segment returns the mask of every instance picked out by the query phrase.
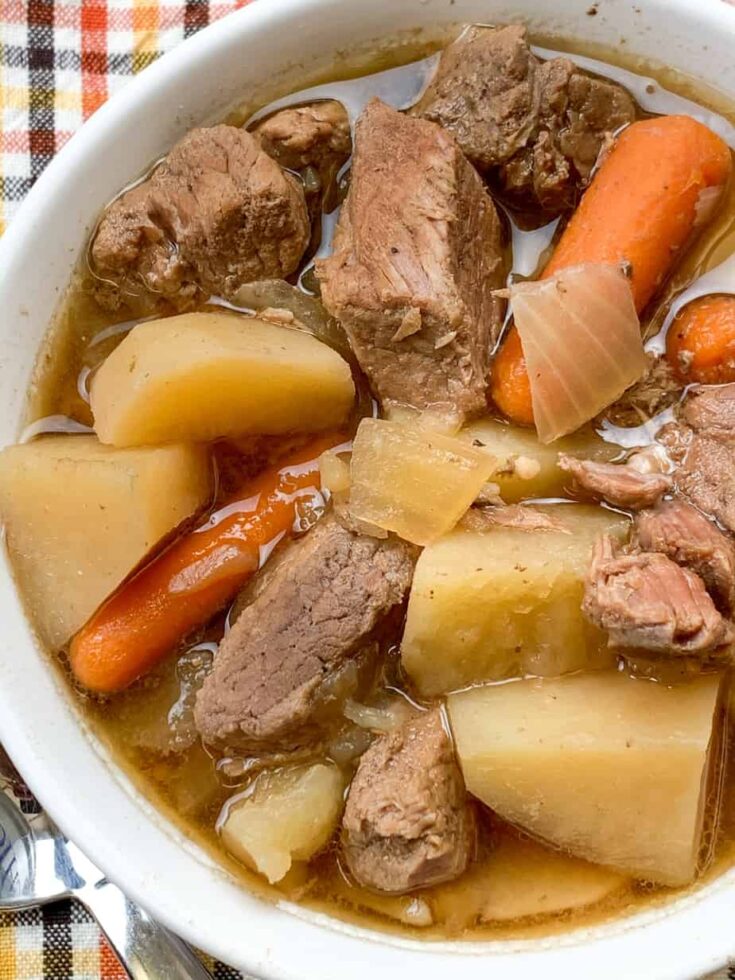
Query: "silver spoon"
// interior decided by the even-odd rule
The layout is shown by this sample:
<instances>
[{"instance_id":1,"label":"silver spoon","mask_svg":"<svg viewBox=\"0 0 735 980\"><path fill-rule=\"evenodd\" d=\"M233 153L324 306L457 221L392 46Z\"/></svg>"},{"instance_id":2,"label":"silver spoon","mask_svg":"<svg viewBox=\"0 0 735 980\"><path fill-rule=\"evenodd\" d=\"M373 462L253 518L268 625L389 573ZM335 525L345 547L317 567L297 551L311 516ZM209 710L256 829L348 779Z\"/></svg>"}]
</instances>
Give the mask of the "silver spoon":
<instances>
[{"instance_id":1,"label":"silver spoon","mask_svg":"<svg viewBox=\"0 0 735 980\"><path fill-rule=\"evenodd\" d=\"M81 902L95 918L131 980L213 980L210 973L184 942L151 919L145 911L135 905L92 864L73 843L66 838L45 813L25 785L5 753L0 746L0 911L15 911L73 898Z\"/></svg>"}]
</instances>

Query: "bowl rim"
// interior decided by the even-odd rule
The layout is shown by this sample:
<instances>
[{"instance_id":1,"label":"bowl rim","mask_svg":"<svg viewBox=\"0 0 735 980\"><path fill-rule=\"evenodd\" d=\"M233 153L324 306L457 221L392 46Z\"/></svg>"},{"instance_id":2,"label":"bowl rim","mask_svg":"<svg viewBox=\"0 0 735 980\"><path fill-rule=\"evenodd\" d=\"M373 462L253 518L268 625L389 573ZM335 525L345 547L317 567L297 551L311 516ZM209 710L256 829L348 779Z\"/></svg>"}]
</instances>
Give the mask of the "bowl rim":
<instances>
[{"instance_id":1,"label":"bowl rim","mask_svg":"<svg viewBox=\"0 0 735 980\"><path fill-rule=\"evenodd\" d=\"M551 978L594 972L601 979L625 976L685 978L715 969L735 953L735 940L729 936L731 910L735 904L735 869L691 896L609 925L579 930L563 938L485 943L438 943L406 939L343 923L328 916L284 902L271 905L242 892L237 886L134 790L128 777L98 754L95 763L75 744L71 759L65 760L65 748L48 740L69 734L69 724L79 727L79 717L67 702L62 683L52 670L40 685L39 698L54 698L67 709L54 718L37 718L37 726L28 726L13 694L24 689L21 668L0 685L0 737L35 793L66 833L82 842L83 850L138 902L152 911L162 922L202 948L261 977L282 980L341 977L347 967L355 980L373 980L377 969L393 977L408 966L423 970L427 980L437 979L458 962L468 980L485 976L489 967L510 980L527 977L532 969L543 969ZM231 48L233 34L245 41L250 33L279 26L298 11L299 15L318 14L339 0L260 0L228 15L168 52L107 101L59 152L35 184L0 241L0 284L9 282L32 257L31 246L48 207L63 194L67 175L103 141L112 139L119 123L142 109L159 86L174 81L200 60ZM693 7L723 36L735 37L735 8L720 0L641 0L675 18L690 13ZM13 588L6 558L0 569L0 610L7 612L11 642L38 653L37 643ZM205 900L214 895L226 896L233 909L242 906L242 922L230 914L225 936L215 909L187 909L183 898L194 886ZM127 839L111 841L105 829L113 808L119 808L118 828L126 821ZM147 864L131 859L126 847L133 833L141 834ZM82 805L93 798L94 780L104 774L111 791L100 790L99 809ZM200 868L179 867L181 848L195 856ZM666 964L659 962L661 949L677 951ZM74 773L69 763L83 763L89 771ZM68 789L82 792L81 803Z\"/></svg>"}]
</instances>

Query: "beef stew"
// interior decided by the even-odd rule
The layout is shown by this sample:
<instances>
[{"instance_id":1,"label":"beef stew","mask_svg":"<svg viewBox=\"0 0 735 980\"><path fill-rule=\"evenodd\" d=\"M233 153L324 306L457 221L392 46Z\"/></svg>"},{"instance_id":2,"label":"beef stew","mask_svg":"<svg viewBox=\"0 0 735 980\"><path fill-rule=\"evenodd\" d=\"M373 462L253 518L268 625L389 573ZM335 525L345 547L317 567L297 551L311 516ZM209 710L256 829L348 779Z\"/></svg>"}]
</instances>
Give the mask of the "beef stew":
<instances>
[{"instance_id":1,"label":"beef stew","mask_svg":"<svg viewBox=\"0 0 735 980\"><path fill-rule=\"evenodd\" d=\"M289 102L192 132L104 210L56 328L55 352L31 394L28 438L0 455L0 517L28 613L93 725L147 794L251 888L380 926L461 938L538 935L626 913L709 879L732 862L735 818L728 753L733 626L732 408L735 386L727 326L735 273L734 127L696 92L673 114L659 84L609 64L533 48L523 25L468 28L441 53L415 63L416 98L386 100L386 75L339 81L316 102L297 92ZM702 274L714 272L724 312L693 311Z\"/></svg>"}]
</instances>

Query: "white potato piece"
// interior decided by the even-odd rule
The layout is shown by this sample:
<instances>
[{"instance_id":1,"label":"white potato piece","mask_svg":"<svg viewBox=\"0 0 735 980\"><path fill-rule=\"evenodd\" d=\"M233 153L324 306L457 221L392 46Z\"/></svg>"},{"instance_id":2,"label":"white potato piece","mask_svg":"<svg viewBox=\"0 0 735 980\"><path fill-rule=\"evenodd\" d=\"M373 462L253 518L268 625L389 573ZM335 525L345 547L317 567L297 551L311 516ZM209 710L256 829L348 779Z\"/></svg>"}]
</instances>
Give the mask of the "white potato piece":
<instances>
[{"instance_id":1,"label":"white potato piece","mask_svg":"<svg viewBox=\"0 0 735 980\"><path fill-rule=\"evenodd\" d=\"M505 834L490 854L472 867L461 879L437 890L433 903L437 917L457 928L466 928L477 922L494 923L533 918L584 909L601 903L624 891L631 880L613 870L592 864L551 849L535 841Z\"/></svg>"},{"instance_id":2,"label":"white potato piece","mask_svg":"<svg viewBox=\"0 0 735 980\"><path fill-rule=\"evenodd\" d=\"M529 679L482 687L449 696L448 709L455 742L468 790L503 818L571 854L645 880L673 886L689 883L696 875L710 766L716 753L710 752L721 677L712 673L675 688L633 678L616 670L543 680Z\"/></svg>"},{"instance_id":3,"label":"white potato piece","mask_svg":"<svg viewBox=\"0 0 735 980\"><path fill-rule=\"evenodd\" d=\"M118 446L166 443L179 440L201 442L244 435L318 431L343 424L354 402L354 387L349 366L339 354L304 331L271 323L260 319L224 313L191 313L143 323L135 327L99 368L92 381L90 397L96 432L102 442Z\"/></svg>"},{"instance_id":4,"label":"white potato piece","mask_svg":"<svg viewBox=\"0 0 735 980\"><path fill-rule=\"evenodd\" d=\"M560 452L577 457L609 462L622 452L620 447L604 441L591 430L584 430L558 440L551 445L544 445L538 439L535 430L507 424L490 419L481 419L463 428L459 437L495 457L496 467L491 479L498 484L502 498L507 504L533 498L561 497L571 478L558 467L558 456Z\"/></svg>"},{"instance_id":5,"label":"white potato piece","mask_svg":"<svg viewBox=\"0 0 735 980\"><path fill-rule=\"evenodd\" d=\"M434 540L452 528L469 507L494 468L494 460L488 455L455 438L419 425L376 419L363 419L354 440L351 467L350 513L357 519L396 533L406 540L422 545Z\"/></svg>"},{"instance_id":6,"label":"white potato piece","mask_svg":"<svg viewBox=\"0 0 735 980\"><path fill-rule=\"evenodd\" d=\"M83 625L101 603L160 540L209 501L212 490L212 471L209 455L203 447L175 444L162 447L119 450L102 445L92 435L48 436L26 444L8 448L0 454L0 518L6 527L8 550L33 619L42 638L53 648L59 648Z\"/></svg>"},{"instance_id":7,"label":"white potato piece","mask_svg":"<svg viewBox=\"0 0 735 980\"><path fill-rule=\"evenodd\" d=\"M307 861L330 842L343 810L345 781L335 765L318 763L312 766L288 768L261 773L244 795L227 805L219 826L222 842L229 852L248 866L265 876L271 884L278 882L288 873L294 861Z\"/></svg>"},{"instance_id":8,"label":"white potato piece","mask_svg":"<svg viewBox=\"0 0 735 980\"><path fill-rule=\"evenodd\" d=\"M630 524L625 517L597 507L570 504L544 508L564 529L531 531L509 527L494 527L484 531L456 530L425 548L418 560L410 596L401 653L403 666L422 695L433 696L475 684L528 674L554 676L573 670L608 666L613 660L605 634L586 620L581 611L585 574L595 538L603 532L622 538Z\"/></svg>"}]
</instances>

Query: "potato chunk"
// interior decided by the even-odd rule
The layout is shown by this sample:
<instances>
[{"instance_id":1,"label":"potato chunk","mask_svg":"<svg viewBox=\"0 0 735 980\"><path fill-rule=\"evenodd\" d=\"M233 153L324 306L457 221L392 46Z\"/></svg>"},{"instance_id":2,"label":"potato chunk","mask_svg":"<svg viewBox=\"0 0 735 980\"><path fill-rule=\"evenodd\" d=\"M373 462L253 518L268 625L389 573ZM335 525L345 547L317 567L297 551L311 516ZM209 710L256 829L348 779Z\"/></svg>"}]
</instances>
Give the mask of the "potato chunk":
<instances>
[{"instance_id":1,"label":"potato chunk","mask_svg":"<svg viewBox=\"0 0 735 980\"><path fill-rule=\"evenodd\" d=\"M212 473L208 453L202 447L174 444L164 447L118 450L102 445L91 435L48 436L30 443L9 448L0 453L0 519L6 525L8 549L33 618L42 638L54 649L62 645L83 625L102 601L166 534L209 501L212 487Z\"/></svg>"},{"instance_id":2,"label":"potato chunk","mask_svg":"<svg viewBox=\"0 0 735 980\"><path fill-rule=\"evenodd\" d=\"M673 886L690 882L696 874L709 766L715 754L710 752L721 677L711 674L675 687L634 679L615 670L547 680L528 679L466 691L449 696L448 708L458 755L469 791L505 819L576 856L650 881Z\"/></svg>"},{"instance_id":3,"label":"potato chunk","mask_svg":"<svg viewBox=\"0 0 735 980\"><path fill-rule=\"evenodd\" d=\"M590 429L560 439L549 445L541 444L534 430L506 424L488 418L470 424L462 430L459 437L496 458L496 468L491 478L499 487L504 502L511 503L526 499L560 496L571 481L568 475L557 466L559 452L588 459L608 461L621 453L620 447L603 441Z\"/></svg>"},{"instance_id":4,"label":"potato chunk","mask_svg":"<svg viewBox=\"0 0 735 980\"><path fill-rule=\"evenodd\" d=\"M253 318L223 313L192 313L143 323L134 328L97 371L91 386L91 406L99 440L119 447L185 440L199 442L230 436L318 431L344 423L354 401L354 388L348 364L337 353L304 331Z\"/></svg>"},{"instance_id":5,"label":"potato chunk","mask_svg":"<svg viewBox=\"0 0 735 980\"><path fill-rule=\"evenodd\" d=\"M329 842L336 828L343 809L344 779L336 766L321 763L305 767L295 767L262 773L242 797L229 804L219 828L224 846L237 858L266 877L270 883L278 882L288 873L294 861L308 861Z\"/></svg>"},{"instance_id":6,"label":"potato chunk","mask_svg":"<svg viewBox=\"0 0 735 980\"><path fill-rule=\"evenodd\" d=\"M432 902L438 918L457 929L466 928L476 923L494 923L552 915L593 906L622 893L630 882L618 872L592 864L551 849L535 841L505 833L486 859L474 864L462 878L437 890Z\"/></svg>"},{"instance_id":7,"label":"potato chunk","mask_svg":"<svg viewBox=\"0 0 735 980\"><path fill-rule=\"evenodd\" d=\"M458 529L427 547L419 558L414 577L402 646L403 665L422 695L432 696L479 683L528 674L551 676L578 669L603 666L612 663L605 634L587 621L581 613L584 577L595 538L602 532L622 537L628 525L626 518L600 508L575 505L549 507L546 512L561 524L560 530L529 530L501 526L481 532Z\"/></svg>"},{"instance_id":8,"label":"potato chunk","mask_svg":"<svg viewBox=\"0 0 735 980\"><path fill-rule=\"evenodd\" d=\"M452 528L471 504L494 468L494 461L490 456L456 439L422 426L394 421L363 419L354 441L351 468L350 512L355 518L396 533L406 540L423 546Z\"/></svg>"}]
</instances>

